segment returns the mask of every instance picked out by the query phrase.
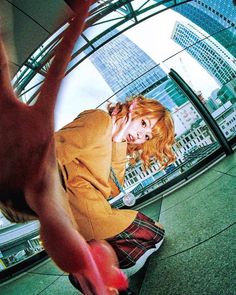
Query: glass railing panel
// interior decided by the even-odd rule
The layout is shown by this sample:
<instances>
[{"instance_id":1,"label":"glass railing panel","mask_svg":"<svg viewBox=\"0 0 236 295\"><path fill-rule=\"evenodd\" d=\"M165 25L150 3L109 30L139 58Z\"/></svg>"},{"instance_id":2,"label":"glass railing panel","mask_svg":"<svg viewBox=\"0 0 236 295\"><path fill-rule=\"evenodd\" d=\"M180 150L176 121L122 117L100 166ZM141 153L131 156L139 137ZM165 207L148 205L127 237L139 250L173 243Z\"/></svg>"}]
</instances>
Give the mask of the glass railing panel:
<instances>
[{"instance_id":1,"label":"glass railing panel","mask_svg":"<svg viewBox=\"0 0 236 295\"><path fill-rule=\"evenodd\" d=\"M0 211L0 230L4 228L6 228L12 224L9 220L8 221Z\"/></svg>"},{"instance_id":2,"label":"glass railing panel","mask_svg":"<svg viewBox=\"0 0 236 295\"><path fill-rule=\"evenodd\" d=\"M7 222L5 218L1 216L2 225L0 229L0 270L2 271L19 263L39 253L43 250L42 244L39 237L39 222L31 222L23 224L24 225L19 224L15 224Z\"/></svg>"}]
</instances>

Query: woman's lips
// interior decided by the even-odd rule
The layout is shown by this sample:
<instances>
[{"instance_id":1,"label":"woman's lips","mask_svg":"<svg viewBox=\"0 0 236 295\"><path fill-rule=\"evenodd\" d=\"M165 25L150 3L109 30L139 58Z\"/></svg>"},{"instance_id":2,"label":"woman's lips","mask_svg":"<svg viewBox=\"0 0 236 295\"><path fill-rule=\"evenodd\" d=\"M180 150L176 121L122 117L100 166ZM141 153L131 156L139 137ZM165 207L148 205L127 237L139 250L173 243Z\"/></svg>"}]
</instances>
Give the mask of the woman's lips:
<instances>
[{"instance_id":1,"label":"woman's lips","mask_svg":"<svg viewBox=\"0 0 236 295\"><path fill-rule=\"evenodd\" d=\"M134 137L130 134L128 134L127 139L128 142L134 142Z\"/></svg>"}]
</instances>

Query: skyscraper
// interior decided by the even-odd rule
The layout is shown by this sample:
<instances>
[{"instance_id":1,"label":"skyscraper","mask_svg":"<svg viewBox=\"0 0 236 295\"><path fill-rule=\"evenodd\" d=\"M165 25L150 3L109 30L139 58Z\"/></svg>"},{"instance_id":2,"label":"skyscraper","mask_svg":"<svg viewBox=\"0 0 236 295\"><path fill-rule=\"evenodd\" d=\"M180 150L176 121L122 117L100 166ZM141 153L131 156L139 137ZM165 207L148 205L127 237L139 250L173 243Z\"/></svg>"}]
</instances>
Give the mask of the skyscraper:
<instances>
[{"instance_id":1,"label":"skyscraper","mask_svg":"<svg viewBox=\"0 0 236 295\"><path fill-rule=\"evenodd\" d=\"M223 0L219 1L213 0L194 0L189 2L175 7L174 10L187 18L200 27L210 35L213 35L216 40L224 47L236 58L236 9L231 0Z\"/></svg>"},{"instance_id":2,"label":"skyscraper","mask_svg":"<svg viewBox=\"0 0 236 295\"><path fill-rule=\"evenodd\" d=\"M208 72L218 83L220 85L224 85L233 80L236 76L236 65L233 60L233 56L222 46L213 38L206 38L206 33L201 29L197 26L191 23L176 22L172 35L172 39L177 43L186 49L186 51L194 57Z\"/></svg>"},{"instance_id":3,"label":"skyscraper","mask_svg":"<svg viewBox=\"0 0 236 295\"><path fill-rule=\"evenodd\" d=\"M182 105L186 100L186 99L182 93L175 94L178 92L176 86L168 77L161 67L157 65L155 61L149 56L125 35L120 35L114 39L113 39L103 46L90 56L90 60L95 66L103 77L104 79L116 95L119 100L124 101L126 97L128 97L139 94L147 95L157 99L166 107L171 110L178 106Z\"/></svg>"}]
</instances>

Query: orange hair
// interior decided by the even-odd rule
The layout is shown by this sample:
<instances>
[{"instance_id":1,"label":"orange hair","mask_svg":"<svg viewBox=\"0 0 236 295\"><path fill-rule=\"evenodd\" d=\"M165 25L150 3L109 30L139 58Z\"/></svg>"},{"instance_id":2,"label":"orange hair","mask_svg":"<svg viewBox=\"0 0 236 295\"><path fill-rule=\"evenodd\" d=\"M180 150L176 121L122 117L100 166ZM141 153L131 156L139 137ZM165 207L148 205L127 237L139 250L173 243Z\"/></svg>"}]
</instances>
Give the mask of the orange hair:
<instances>
[{"instance_id":1,"label":"orange hair","mask_svg":"<svg viewBox=\"0 0 236 295\"><path fill-rule=\"evenodd\" d=\"M119 102L114 105L109 104L108 109L109 115L116 115L117 120L128 115L129 110L131 105L134 104L133 112L133 118L146 117L153 118L157 118L157 122L151 131L153 136L151 140L149 140L142 144L128 144L127 152L132 158L130 162L134 163L141 159L144 165L144 167L148 167L152 158L153 158L160 162L161 168L164 168L168 165L175 160L175 155L172 149L175 139L174 123L170 113L161 103L154 99L145 98L144 96L140 95L133 97L125 103L121 103Z\"/></svg>"}]
</instances>

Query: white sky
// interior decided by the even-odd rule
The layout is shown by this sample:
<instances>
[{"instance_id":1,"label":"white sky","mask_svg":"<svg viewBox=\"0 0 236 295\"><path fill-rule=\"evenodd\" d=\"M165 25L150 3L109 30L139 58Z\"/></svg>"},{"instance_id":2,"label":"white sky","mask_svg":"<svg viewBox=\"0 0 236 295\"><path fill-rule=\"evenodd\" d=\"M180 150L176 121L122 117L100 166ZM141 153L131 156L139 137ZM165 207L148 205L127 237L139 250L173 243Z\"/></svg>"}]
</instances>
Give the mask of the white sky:
<instances>
[{"instance_id":1,"label":"white sky","mask_svg":"<svg viewBox=\"0 0 236 295\"><path fill-rule=\"evenodd\" d=\"M101 103L107 98L111 96L114 93L112 91L107 85L100 74L88 59L83 62L69 74L64 78L60 92L56 108L55 117L55 129L57 130L74 119L81 111L97 107Z\"/></svg>"},{"instance_id":2,"label":"white sky","mask_svg":"<svg viewBox=\"0 0 236 295\"><path fill-rule=\"evenodd\" d=\"M198 91L200 90L205 98L209 97L212 91L218 87L217 83L211 77L191 56L184 52L171 59L163 64L162 61L183 49L173 41L170 38L176 20L186 20L182 16L169 9L145 21L125 32L125 35L131 39L135 43L143 50L155 61L161 64L162 68L168 73L170 67L176 70L194 90ZM94 66L93 66L88 59L83 62L67 76L64 80L60 93L55 115L56 126L56 130L60 128L75 118L83 110L95 107L112 95L112 92ZM182 61L180 63L180 57Z\"/></svg>"}]
</instances>

